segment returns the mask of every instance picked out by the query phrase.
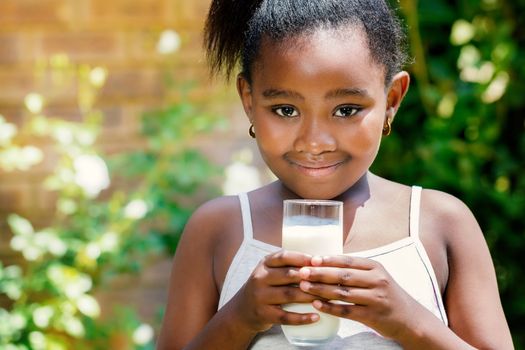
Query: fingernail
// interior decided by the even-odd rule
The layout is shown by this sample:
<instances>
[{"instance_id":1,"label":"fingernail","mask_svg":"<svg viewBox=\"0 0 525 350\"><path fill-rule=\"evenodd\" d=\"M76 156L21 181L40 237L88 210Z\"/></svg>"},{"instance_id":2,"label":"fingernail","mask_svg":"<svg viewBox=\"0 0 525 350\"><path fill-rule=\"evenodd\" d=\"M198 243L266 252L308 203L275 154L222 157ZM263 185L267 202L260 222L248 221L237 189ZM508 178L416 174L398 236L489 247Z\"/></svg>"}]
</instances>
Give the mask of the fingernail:
<instances>
[{"instance_id":1,"label":"fingernail","mask_svg":"<svg viewBox=\"0 0 525 350\"><path fill-rule=\"evenodd\" d=\"M320 318L321 317L317 314L312 314L311 316L311 320L315 322L319 320Z\"/></svg>"},{"instance_id":2,"label":"fingernail","mask_svg":"<svg viewBox=\"0 0 525 350\"><path fill-rule=\"evenodd\" d=\"M312 305L317 309L321 309L323 304L322 303L320 300L316 300L312 302Z\"/></svg>"},{"instance_id":3,"label":"fingernail","mask_svg":"<svg viewBox=\"0 0 525 350\"><path fill-rule=\"evenodd\" d=\"M303 267L299 270L299 274L301 278L307 279L310 275L310 269L305 267Z\"/></svg>"},{"instance_id":4,"label":"fingernail","mask_svg":"<svg viewBox=\"0 0 525 350\"><path fill-rule=\"evenodd\" d=\"M307 281L301 281L299 285L301 290L306 291L310 289L311 285L311 283Z\"/></svg>"},{"instance_id":5,"label":"fingernail","mask_svg":"<svg viewBox=\"0 0 525 350\"><path fill-rule=\"evenodd\" d=\"M312 256L311 262L313 266L316 266L321 265L323 260L321 256L314 256L313 258Z\"/></svg>"}]
</instances>

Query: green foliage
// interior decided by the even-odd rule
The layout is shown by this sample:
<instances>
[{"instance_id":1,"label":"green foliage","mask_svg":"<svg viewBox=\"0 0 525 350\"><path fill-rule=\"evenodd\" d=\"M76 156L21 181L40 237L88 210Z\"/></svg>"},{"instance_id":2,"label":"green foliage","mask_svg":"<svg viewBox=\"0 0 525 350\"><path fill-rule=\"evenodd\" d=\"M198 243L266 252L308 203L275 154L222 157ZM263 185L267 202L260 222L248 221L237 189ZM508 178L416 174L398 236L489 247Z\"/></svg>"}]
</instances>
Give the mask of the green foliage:
<instances>
[{"instance_id":1,"label":"green foliage","mask_svg":"<svg viewBox=\"0 0 525 350\"><path fill-rule=\"evenodd\" d=\"M0 349L64 350L69 349L153 349L153 328L141 322L133 310L103 311L93 293L109 286L113 278L124 273L139 273L148 256L173 252L184 224L193 208L193 197L201 191L208 197L214 188L208 182L218 172L200 152L190 147L189 141L196 133L212 129L216 121L184 100L173 102L168 107L148 112L143 119L143 137L147 144L143 150L112 157L105 156L95 147L103 116L93 106L97 90L102 86L104 69L80 66L76 77L81 85L79 103L83 112L83 122L75 123L41 115L44 97L34 94L26 100L26 106L33 114L20 130L0 117L0 151L3 161L0 166L5 171L28 170L45 156L37 147L24 145L25 140L43 139L53 144L57 165L42 185L58 196L49 227L37 228L27 219L17 214L8 215L8 224L13 235L9 247L21 254L22 265L0 266L0 295L10 299L9 309L0 308ZM74 66L65 64L62 68L75 71ZM111 180L118 184L109 188ZM100 319L103 313L110 316Z\"/></svg>"},{"instance_id":2,"label":"green foliage","mask_svg":"<svg viewBox=\"0 0 525 350\"><path fill-rule=\"evenodd\" d=\"M142 127L142 132L147 141L148 146L142 150L114 158L111 163L111 168L120 169L119 175L125 179L131 180L139 178L148 186L140 189L141 196L146 197L151 209L148 214L147 236L158 238L164 248L170 253L174 253L178 241L179 235L173 233L180 233L191 213L193 208L184 204L189 198L203 193L207 196L218 195L217 189L210 183L210 179L220 174L219 169L212 165L208 161L198 150L191 148L187 144L195 134L209 131L222 122L219 118L213 117L204 113L191 104L183 101L165 108L149 112L144 115Z\"/></svg>"},{"instance_id":3,"label":"green foliage","mask_svg":"<svg viewBox=\"0 0 525 350\"><path fill-rule=\"evenodd\" d=\"M525 228L522 217L525 210L525 132L525 106L522 95L525 90L525 39L523 35L525 6L525 1L486 0L482 1L461 0L453 2L444 0L424 1L404 0L399 3L409 29L410 44L415 63L409 68L413 79L409 93L395 120L392 135L385 140L373 170L389 178L410 184L415 183L449 192L464 200L477 217L487 239L497 271L501 296L517 349L525 349L525 286L521 281L525 268L520 259L525 247Z\"/></svg>"}]
</instances>

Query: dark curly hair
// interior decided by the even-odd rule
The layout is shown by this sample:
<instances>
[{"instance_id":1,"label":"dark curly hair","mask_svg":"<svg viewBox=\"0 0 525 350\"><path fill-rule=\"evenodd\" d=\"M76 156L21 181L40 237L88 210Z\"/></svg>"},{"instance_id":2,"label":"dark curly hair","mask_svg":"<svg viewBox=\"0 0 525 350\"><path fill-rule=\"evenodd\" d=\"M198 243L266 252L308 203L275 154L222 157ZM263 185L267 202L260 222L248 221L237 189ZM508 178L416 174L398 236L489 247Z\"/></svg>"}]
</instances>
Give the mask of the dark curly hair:
<instances>
[{"instance_id":1,"label":"dark curly hair","mask_svg":"<svg viewBox=\"0 0 525 350\"><path fill-rule=\"evenodd\" d=\"M239 62L243 74L250 82L253 65L256 60L262 39L267 38L277 43L296 35L320 28L337 29L344 25L355 25L361 27L367 35L367 41L373 60L385 68L385 84L389 84L394 74L401 70L407 59L405 33L399 20L384 0L212 0L205 27L205 46L210 69L214 75L224 71L228 79Z\"/></svg>"}]
</instances>

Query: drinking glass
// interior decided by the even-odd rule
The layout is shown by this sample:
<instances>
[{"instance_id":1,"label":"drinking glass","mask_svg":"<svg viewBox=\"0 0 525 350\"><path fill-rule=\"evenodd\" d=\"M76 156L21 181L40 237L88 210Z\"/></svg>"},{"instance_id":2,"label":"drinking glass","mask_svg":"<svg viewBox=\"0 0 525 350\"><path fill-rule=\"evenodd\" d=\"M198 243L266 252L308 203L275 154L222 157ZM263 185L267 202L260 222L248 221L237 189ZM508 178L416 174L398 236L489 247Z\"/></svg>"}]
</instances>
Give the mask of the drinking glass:
<instances>
[{"instance_id":1,"label":"drinking glass","mask_svg":"<svg viewBox=\"0 0 525 350\"><path fill-rule=\"evenodd\" d=\"M343 246L343 203L338 201L298 199L294 200L284 200L283 208L282 247L287 250L297 251L313 255L337 255L342 254ZM283 305L283 310L300 313L318 313L320 318L317 322L306 325L282 325L283 332L290 343L297 346L316 346L330 342L336 335L339 328L339 318L325 313L320 312L309 303L295 303Z\"/></svg>"}]
</instances>

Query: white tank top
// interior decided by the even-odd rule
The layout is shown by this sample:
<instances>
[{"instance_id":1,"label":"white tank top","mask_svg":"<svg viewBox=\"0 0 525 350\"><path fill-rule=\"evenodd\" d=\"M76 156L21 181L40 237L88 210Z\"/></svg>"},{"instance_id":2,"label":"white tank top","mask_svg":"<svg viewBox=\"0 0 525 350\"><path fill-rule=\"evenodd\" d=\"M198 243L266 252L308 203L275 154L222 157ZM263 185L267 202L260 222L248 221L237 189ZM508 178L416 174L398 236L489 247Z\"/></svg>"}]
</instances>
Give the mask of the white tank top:
<instances>
[{"instance_id":1,"label":"white tank top","mask_svg":"<svg viewBox=\"0 0 525 350\"><path fill-rule=\"evenodd\" d=\"M399 285L410 295L429 310L445 324L449 325L434 271L424 247L419 238L419 216L421 187L412 187L409 222L409 235L405 238L383 246L364 251L350 253L349 255L369 258L381 263ZM218 308L224 306L236 293L246 281L257 264L267 255L282 248L254 239L249 201L246 192L239 195L243 222L244 239L232 261L226 276L221 293ZM382 337L372 329L358 322L346 319L341 319L340 327L337 337L323 348L332 350L341 349L372 349L377 350L402 349L397 343ZM253 341L250 348L255 350L264 349L274 350L297 349L290 345L284 336L279 325L275 325L267 331L259 334Z\"/></svg>"}]
</instances>

